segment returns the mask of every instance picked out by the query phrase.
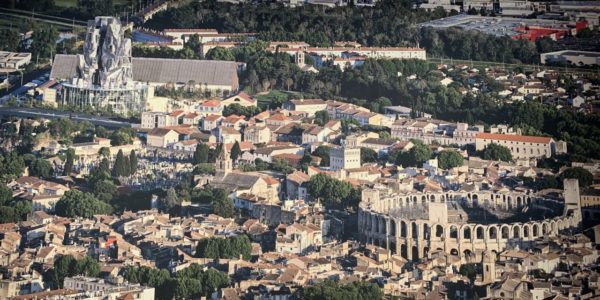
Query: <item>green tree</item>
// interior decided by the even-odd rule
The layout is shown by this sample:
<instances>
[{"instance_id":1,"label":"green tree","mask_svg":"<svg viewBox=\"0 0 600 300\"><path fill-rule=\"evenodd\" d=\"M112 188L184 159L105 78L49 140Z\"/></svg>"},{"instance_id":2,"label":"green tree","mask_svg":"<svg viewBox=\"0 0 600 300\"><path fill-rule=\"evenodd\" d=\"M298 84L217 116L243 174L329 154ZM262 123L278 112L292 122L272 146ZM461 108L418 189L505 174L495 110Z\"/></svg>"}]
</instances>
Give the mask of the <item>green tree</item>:
<instances>
[{"instance_id":1,"label":"green tree","mask_svg":"<svg viewBox=\"0 0 600 300\"><path fill-rule=\"evenodd\" d=\"M439 167L446 170L457 167L462 166L464 160L461 154L456 151L452 150L443 150L438 156L438 161Z\"/></svg>"},{"instance_id":2,"label":"green tree","mask_svg":"<svg viewBox=\"0 0 600 300\"><path fill-rule=\"evenodd\" d=\"M137 156L134 150L131 150L129 157L129 166L130 170L129 171L129 175L135 174L137 170L138 166L138 161Z\"/></svg>"},{"instance_id":3,"label":"green tree","mask_svg":"<svg viewBox=\"0 0 600 300\"><path fill-rule=\"evenodd\" d=\"M20 38L18 30L14 29L10 29L4 28L5 29L0 29L0 40L4 41L0 44L0 50L3 51L14 52L18 52Z\"/></svg>"},{"instance_id":4,"label":"green tree","mask_svg":"<svg viewBox=\"0 0 600 300\"><path fill-rule=\"evenodd\" d=\"M213 237L200 240L196 249L196 257L217 259L219 258L236 259L240 257L247 260L250 259L252 247L249 238L245 235L238 235L238 236L223 238Z\"/></svg>"},{"instance_id":5,"label":"green tree","mask_svg":"<svg viewBox=\"0 0 600 300\"><path fill-rule=\"evenodd\" d=\"M76 190L71 190L66 192L56 204L55 209L56 214L60 216L75 218L75 217L90 218L98 214L110 214L112 210L111 206L96 198L95 198L93 194L83 192Z\"/></svg>"},{"instance_id":6,"label":"green tree","mask_svg":"<svg viewBox=\"0 0 600 300\"><path fill-rule=\"evenodd\" d=\"M14 152L9 152L2 155L0 153L0 177L4 182L8 182L20 176L23 172L25 168L25 163L22 157L17 154L18 153Z\"/></svg>"},{"instance_id":7,"label":"green tree","mask_svg":"<svg viewBox=\"0 0 600 300\"><path fill-rule=\"evenodd\" d=\"M231 50L221 47L217 47L210 49L206 54L206 59L211 60L235 61L235 58Z\"/></svg>"},{"instance_id":8,"label":"green tree","mask_svg":"<svg viewBox=\"0 0 600 300\"><path fill-rule=\"evenodd\" d=\"M77 7L81 12L90 16L109 15L113 15L114 11L113 0L77 0Z\"/></svg>"},{"instance_id":9,"label":"green tree","mask_svg":"<svg viewBox=\"0 0 600 300\"><path fill-rule=\"evenodd\" d=\"M239 144L237 140L232 147L230 156L233 161L235 161L241 156L242 152Z\"/></svg>"},{"instance_id":10,"label":"green tree","mask_svg":"<svg viewBox=\"0 0 600 300\"><path fill-rule=\"evenodd\" d=\"M420 141L416 140L411 140L414 145L411 149L407 151L403 151L396 154L396 164L401 165L405 167L416 167L420 166L425 162L431 158L432 154L431 149Z\"/></svg>"},{"instance_id":11,"label":"green tree","mask_svg":"<svg viewBox=\"0 0 600 300\"><path fill-rule=\"evenodd\" d=\"M90 173L87 179L89 184L93 185L94 184L99 181L111 179L111 175L110 171L109 162L107 158L103 158L98 165L98 166L93 168Z\"/></svg>"},{"instance_id":12,"label":"green tree","mask_svg":"<svg viewBox=\"0 0 600 300\"><path fill-rule=\"evenodd\" d=\"M69 255L65 256L62 256L55 260L53 267L46 274L49 280L46 280L51 283L54 288L62 288L65 278L71 275L73 269L76 264L76 259Z\"/></svg>"},{"instance_id":13,"label":"green tree","mask_svg":"<svg viewBox=\"0 0 600 300\"><path fill-rule=\"evenodd\" d=\"M69 254L65 256L61 256L54 261L53 267L44 273L44 278L55 288L62 288L65 277L71 277L80 275L90 277L98 277L100 273L100 267L97 261L88 256L78 260Z\"/></svg>"},{"instance_id":14,"label":"green tree","mask_svg":"<svg viewBox=\"0 0 600 300\"><path fill-rule=\"evenodd\" d=\"M507 161L512 161L512 155L510 149L504 146L498 144L492 143L485 147L482 154L483 158L487 160L504 161L509 162Z\"/></svg>"},{"instance_id":15,"label":"green tree","mask_svg":"<svg viewBox=\"0 0 600 300\"><path fill-rule=\"evenodd\" d=\"M377 162L378 158L378 153L374 150L370 148L365 147L361 147L360 150L361 164L368 163Z\"/></svg>"},{"instance_id":16,"label":"green tree","mask_svg":"<svg viewBox=\"0 0 600 300\"><path fill-rule=\"evenodd\" d=\"M117 188L115 184L110 180L100 180L94 184L93 191L94 194L98 199L103 201L107 203L113 199L117 194Z\"/></svg>"},{"instance_id":17,"label":"green tree","mask_svg":"<svg viewBox=\"0 0 600 300\"><path fill-rule=\"evenodd\" d=\"M587 170L581 167L572 167L567 169L560 174L560 177L561 181L567 178L574 179L578 179L579 185L582 187L586 187L590 186L593 182L593 174Z\"/></svg>"},{"instance_id":18,"label":"green tree","mask_svg":"<svg viewBox=\"0 0 600 300\"><path fill-rule=\"evenodd\" d=\"M110 149L107 147L101 147L99 150L98 154L103 157L106 158L110 157Z\"/></svg>"},{"instance_id":19,"label":"green tree","mask_svg":"<svg viewBox=\"0 0 600 300\"><path fill-rule=\"evenodd\" d=\"M181 200L178 196L174 188L169 188L167 191L166 195L162 200L160 203L161 204L161 208L165 211L170 211L177 206L181 204Z\"/></svg>"},{"instance_id":20,"label":"green tree","mask_svg":"<svg viewBox=\"0 0 600 300\"><path fill-rule=\"evenodd\" d=\"M230 285L230 280L228 275L215 269L211 268L202 273L201 279L202 283L202 294L208 297L214 292L222 288Z\"/></svg>"},{"instance_id":21,"label":"green tree","mask_svg":"<svg viewBox=\"0 0 600 300\"><path fill-rule=\"evenodd\" d=\"M365 300L378 299L383 300L384 296L383 291L375 284L362 281L354 282L349 284L343 285L328 279L303 289L301 300L308 300L333 299L350 299Z\"/></svg>"},{"instance_id":22,"label":"green tree","mask_svg":"<svg viewBox=\"0 0 600 300\"><path fill-rule=\"evenodd\" d=\"M0 206L2 206L6 204L11 201L13 197L12 196L13 194L11 189L4 183L0 182Z\"/></svg>"},{"instance_id":23,"label":"green tree","mask_svg":"<svg viewBox=\"0 0 600 300\"><path fill-rule=\"evenodd\" d=\"M14 222L17 220L17 216L13 207L7 206L0 206L0 223L9 223Z\"/></svg>"},{"instance_id":24,"label":"green tree","mask_svg":"<svg viewBox=\"0 0 600 300\"><path fill-rule=\"evenodd\" d=\"M131 144L133 141L133 137L134 133L129 129L122 128L117 130L116 130L110 135L111 145L114 146L118 146L122 145Z\"/></svg>"},{"instance_id":25,"label":"green tree","mask_svg":"<svg viewBox=\"0 0 600 300\"><path fill-rule=\"evenodd\" d=\"M320 199L326 206L333 207L339 207L348 202L346 199L351 196L352 186L348 182L340 181L325 174L317 174L310 179L307 185L308 191L310 195L313 199Z\"/></svg>"},{"instance_id":26,"label":"green tree","mask_svg":"<svg viewBox=\"0 0 600 300\"><path fill-rule=\"evenodd\" d=\"M385 131L380 131L379 134L379 138L385 140L390 140L391 138L391 134L389 132Z\"/></svg>"},{"instance_id":27,"label":"green tree","mask_svg":"<svg viewBox=\"0 0 600 300\"><path fill-rule=\"evenodd\" d=\"M59 34L57 30L54 26L50 25L51 26L42 26L35 29L32 35L32 45L31 43L32 54L34 58L45 59L52 59L54 54L56 54L56 40Z\"/></svg>"},{"instance_id":28,"label":"green tree","mask_svg":"<svg viewBox=\"0 0 600 300\"><path fill-rule=\"evenodd\" d=\"M176 284L174 293L176 299L194 299L202 293L202 285L200 280L194 278L184 277L177 277L176 280Z\"/></svg>"},{"instance_id":29,"label":"green tree","mask_svg":"<svg viewBox=\"0 0 600 300\"><path fill-rule=\"evenodd\" d=\"M213 163L201 163L199 164L198 164L194 167L193 174L215 174L215 164Z\"/></svg>"},{"instance_id":30,"label":"green tree","mask_svg":"<svg viewBox=\"0 0 600 300\"><path fill-rule=\"evenodd\" d=\"M271 165L271 169L285 174L289 174L295 171L295 167L291 165L288 161L283 159L275 158L272 163Z\"/></svg>"},{"instance_id":31,"label":"green tree","mask_svg":"<svg viewBox=\"0 0 600 300\"><path fill-rule=\"evenodd\" d=\"M191 49L196 55L200 52L201 44L200 38L198 34L194 34L190 36L189 37L187 41L184 46L185 47Z\"/></svg>"},{"instance_id":32,"label":"green tree","mask_svg":"<svg viewBox=\"0 0 600 300\"><path fill-rule=\"evenodd\" d=\"M222 217L229 218L234 217L235 212L232 200L228 196L226 191L222 189L213 189L212 203L213 213Z\"/></svg>"},{"instance_id":33,"label":"green tree","mask_svg":"<svg viewBox=\"0 0 600 300\"><path fill-rule=\"evenodd\" d=\"M259 107L249 106L242 106L238 103L234 103L225 107L223 110L223 116L228 116L232 115L245 116L246 118L250 118L256 115L261 112L260 108Z\"/></svg>"},{"instance_id":34,"label":"green tree","mask_svg":"<svg viewBox=\"0 0 600 300\"><path fill-rule=\"evenodd\" d=\"M72 173L73 169L73 168L75 153L74 149L70 148L66 151L66 161L63 169L64 173L65 176L69 176Z\"/></svg>"},{"instance_id":35,"label":"green tree","mask_svg":"<svg viewBox=\"0 0 600 300\"><path fill-rule=\"evenodd\" d=\"M29 167L29 172L31 176L35 176L40 177L46 179L52 178L53 176L53 168L52 166L47 160L43 159L37 159L33 161L32 161Z\"/></svg>"},{"instance_id":36,"label":"green tree","mask_svg":"<svg viewBox=\"0 0 600 300\"><path fill-rule=\"evenodd\" d=\"M321 110L323 111L317 111L315 114L315 123L319 125L320 126L324 126L328 121L329 123L330 119L328 112L325 110Z\"/></svg>"},{"instance_id":37,"label":"green tree","mask_svg":"<svg viewBox=\"0 0 600 300\"><path fill-rule=\"evenodd\" d=\"M227 274L211 268L207 269L203 266L194 263L183 269L171 275L168 270L148 267L129 267L124 270L124 278L131 283L136 283L156 288L156 293L155 295L157 300L183 299L190 299L202 296L206 297L211 295L213 292L230 285L230 280Z\"/></svg>"},{"instance_id":38,"label":"green tree","mask_svg":"<svg viewBox=\"0 0 600 300\"><path fill-rule=\"evenodd\" d=\"M384 107L391 106L392 106L392 102L389 98L385 97L382 96L382 97L377 98L375 102L379 105L379 111L375 111L375 112L384 113Z\"/></svg>"},{"instance_id":39,"label":"green tree","mask_svg":"<svg viewBox=\"0 0 600 300\"><path fill-rule=\"evenodd\" d=\"M329 166L330 164L330 147L322 145L318 146L312 154L313 155L321 158L321 162L320 165L323 166Z\"/></svg>"},{"instance_id":40,"label":"green tree","mask_svg":"<svg viewBox=\"0 0 600 300\"><path fill-rule=\"evenodd\" d=\"M95 134L97 137L104 138L108 138L109 135L108 134L107 129L102 126L99 126L95 127ZM106 155L104 156L108 156L110 154L110 150L109 153ZM102 154L101 152L100 154ZM102 151L102 148L101 149Z\"/></svg>"},{"instance_id":41,"label":"green tree","mask_svg":"<svg viewBox=\"0 0 600 300\"><path fill-rule=\"evenodd\" d=\"M193 158L194 164L208 163L209 150L209 147L205 144L203 143L199 143L196 148L194 154Z\"/></svg>"},{"instance_id":42,"label":"green tree","mask_svg":"<svg viewBox=\"0 0 600 300\"><path fill-rule=\"evenodd\" d=\"M127 176L128 170L125 169L127 168L125 158L123 153L122 150L119 150L116 157L115 161L113 165L112 176L115 177Z\"/></svg>"},{"instance_id":43,"label":"green tree","mask_svg":"<svg viewBox=\"0 0 600 300\"><path fill-rule=\"evenodd\" d=\"M476 276L482 272L481 265L477 263L470 263L461 265L459 272L459 273L468 278L473 282L475 280Z\"/></svg>"},{"instance_id":44,"label":"green tree","mask_svg":"<svg viewBox=\"0 0 600 300\"><path fill-rule=\"evenodd\" d=\"M17 221L26 220L28 213L29 215L32 211L32 206L31 201L27 200L19 200L21 201L16 201L13 205L14 210L15 214L15 221Z\"/></svg>"},{"instance_id":45,"label":"green tree","mask_svg":"<svg viewBox=\"0 0 600 300\"><path fill-rule=\"evenodd\" d=\"M155 288L155 295L158 300L168 300L173 299L176 285L175 279L172 278L168 270L153 268L145 266L139 267L131 267L133 266L125 268L124 277L128 282L149 286Z\"/></svg>"}]
</instances>

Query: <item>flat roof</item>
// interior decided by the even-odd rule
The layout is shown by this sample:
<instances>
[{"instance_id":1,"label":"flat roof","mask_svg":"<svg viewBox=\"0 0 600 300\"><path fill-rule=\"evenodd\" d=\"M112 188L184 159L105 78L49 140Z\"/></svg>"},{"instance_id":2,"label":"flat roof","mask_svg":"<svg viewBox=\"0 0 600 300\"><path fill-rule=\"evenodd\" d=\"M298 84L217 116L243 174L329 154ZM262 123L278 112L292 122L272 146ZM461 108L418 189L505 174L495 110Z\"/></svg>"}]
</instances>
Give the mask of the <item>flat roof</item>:
<instances>
[{"instance_id":1,"label":"flat roof","mask_svg":"<svg viewBox=\"0 0 600 300\"><path fill-rule=\"evenodd\" d=\"M545 55L558 55L577 56L593 57L597 58L600 57L600 52L583 51L571 50L563 50L561 51L557 51L553 52L543 53Z\"/></svg>"},{"instance_id":2,"label":"flat roof","mask_svg":"<svg viewBox=\"0 0 600 300\"><path fill-rule=\"evenodd\" d=\"M186 83L190 81L194 81L199 84L220 85L228 85L237 88L238 84L238 63L227 61L205 60L179 59L155 58L148 58L134 57L132 60L132 66L133 80L141 82L167 83L171 82L176 83ZM60 54L55 56L51 71L50 78L64 80L73 78L77 75L78 55L68 55Z\"/></svg>"}]
</instances>

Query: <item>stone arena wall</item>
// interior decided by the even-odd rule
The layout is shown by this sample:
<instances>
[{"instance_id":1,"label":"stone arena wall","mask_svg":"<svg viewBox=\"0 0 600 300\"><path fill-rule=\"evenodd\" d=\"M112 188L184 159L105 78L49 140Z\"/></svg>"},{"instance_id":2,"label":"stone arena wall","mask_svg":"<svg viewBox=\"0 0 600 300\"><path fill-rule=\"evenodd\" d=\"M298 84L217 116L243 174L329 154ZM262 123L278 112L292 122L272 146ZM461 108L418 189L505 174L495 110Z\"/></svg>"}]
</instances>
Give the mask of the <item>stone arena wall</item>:
<instances>
[{"instance_id":1,"label":"stone arena wall","mask_svg":"<svg viewBox=\"0 0 600 300\"><path fill-rule=\"evenodd\" d=\"M462 262L476 262L480 261L482 253L487 250L498 253L510 248L527 248L532 245L534 240L546 236L551 237L566 229L577 226L581 221L581 214L562 215L557 217L534 221L499 224L490 224L438 222L423 218L407 217L396 217L389 215L391 211L412 206L435 203L443 203L449 201L459 201L496 206L509 210L523 209L525 206L558 201L517 192L505 193L480 192L470 193L447 192L441 193L395 194L379 199L377 192L371 193L363 193L363 200L359 208L358 221L359 235L361 240L366 243L382 247L409 260L414 260L426 257L433 251L442 251L448 254L459 256Z\"/></svg>"}]
</instances>

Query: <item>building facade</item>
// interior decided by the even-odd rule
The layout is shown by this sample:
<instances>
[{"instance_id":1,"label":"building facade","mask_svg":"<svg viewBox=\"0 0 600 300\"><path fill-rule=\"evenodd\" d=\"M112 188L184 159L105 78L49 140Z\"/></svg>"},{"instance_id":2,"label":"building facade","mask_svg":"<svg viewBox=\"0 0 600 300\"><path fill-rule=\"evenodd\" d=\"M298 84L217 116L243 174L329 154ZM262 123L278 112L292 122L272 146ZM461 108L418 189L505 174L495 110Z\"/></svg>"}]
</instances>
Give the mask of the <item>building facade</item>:
<instances>
[{"instance_id":1,"label":"building facade","mask_svg":"<svg viewBox=\"0 0 600 300\"><path fill-rule=\"evenodd\" d=\"M332 170L342 170L346 169L359 168L361 167L360 156L361 151L360 148L336 147L330 149L330 166Z\"/></svg>"},{"instance_id":2,"label":"building facade","mask_svg":"<svg viewBox=\"0 0 600 300\"><path fill-rule=\"evenodd\" d=\"M543 137L529 136L505 134L479 133L476 136L476 151L484 150L487 145L494 143L506 147L511 151L513 158L518 159L523 158L527 159L530 158L551 157L553 154L553 148L554 140L549 137Z\"/></svg>"}]
</instances>

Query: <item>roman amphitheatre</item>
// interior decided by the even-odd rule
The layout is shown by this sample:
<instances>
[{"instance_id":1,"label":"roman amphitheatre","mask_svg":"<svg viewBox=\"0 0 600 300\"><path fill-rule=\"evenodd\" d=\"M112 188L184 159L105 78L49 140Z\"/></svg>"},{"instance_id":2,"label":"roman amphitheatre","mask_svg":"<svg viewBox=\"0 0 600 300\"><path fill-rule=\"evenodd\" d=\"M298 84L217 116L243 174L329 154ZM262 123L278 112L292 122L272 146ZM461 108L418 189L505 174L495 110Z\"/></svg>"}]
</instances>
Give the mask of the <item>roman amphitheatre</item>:
<instances>
[{"instance_id":1,"label":"roman amphitheatre","mask_svg":"<svg viewBox=\"0 0 600 300\"><path fill-rule=\"evenodd\" d=\"M458 257L463 263L480 262L485 251L489 251L496 254L508 249L527 249L534 246L536 240L554 236L578 225L581 220L578 184L576 180L566 180L564 192L542 196L527 192L507 191L449 191L434 193L402 193L384 189L368 189L363 191L363 199L360 205L358 219L360 238L363 242L388 249L394 254L398 254L408 260L418 260L426 257L435 250Z\"/></svg>"}]
</instances>

